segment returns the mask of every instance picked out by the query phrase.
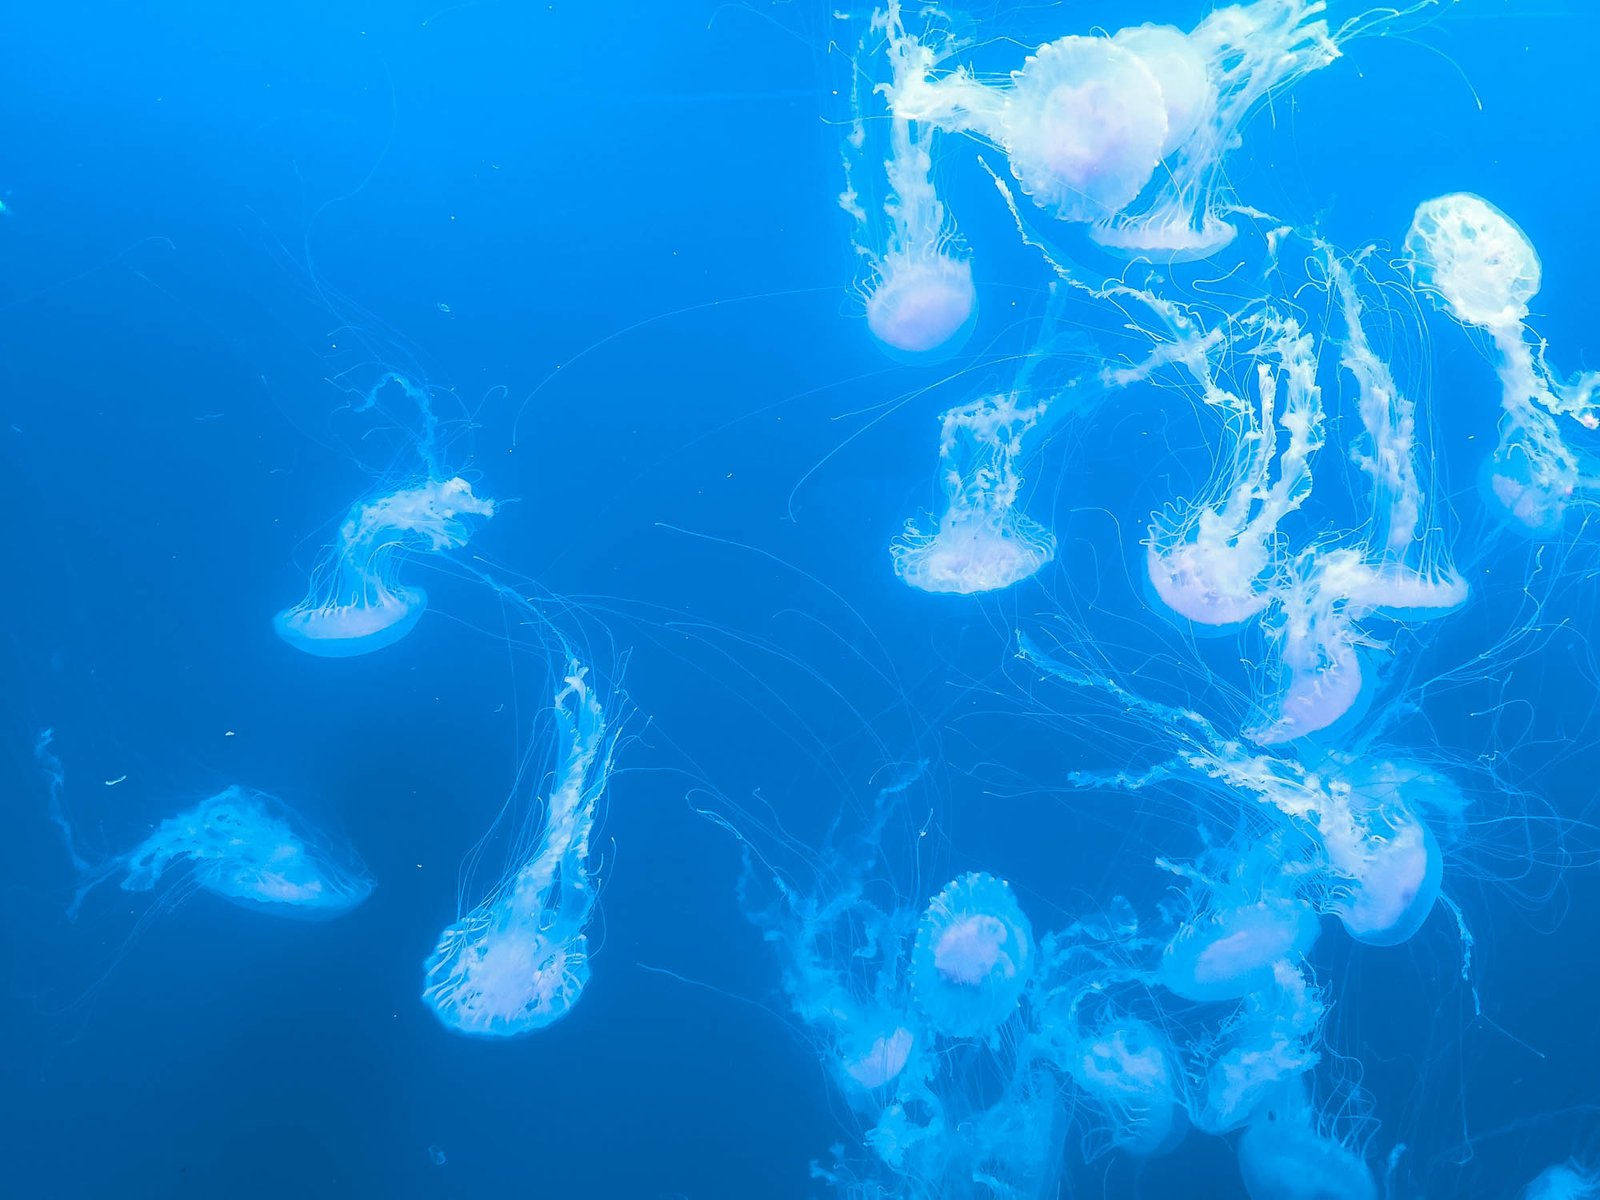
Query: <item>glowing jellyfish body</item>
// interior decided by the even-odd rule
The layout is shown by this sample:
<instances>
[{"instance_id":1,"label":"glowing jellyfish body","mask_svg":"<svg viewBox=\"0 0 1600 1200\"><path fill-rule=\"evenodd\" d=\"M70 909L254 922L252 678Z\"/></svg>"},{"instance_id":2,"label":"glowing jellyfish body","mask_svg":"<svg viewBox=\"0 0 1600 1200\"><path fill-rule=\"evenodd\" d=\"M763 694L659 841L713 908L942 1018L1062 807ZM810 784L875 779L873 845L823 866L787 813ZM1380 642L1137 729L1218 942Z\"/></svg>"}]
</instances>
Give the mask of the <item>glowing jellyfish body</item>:
<instances>
[{"instance_id":1,"label":"glowing jellyfish body","mask_svg":"<svg viewBox=\"0 0 1600 1200\"><path fill-rule=\"evenodd\" d=\"M935 1030L953 1037L974 1037L993 1031L1014 1012L1028 982L1033 960L1032 929L1005 882L977 872L950 883L930 903L919 924L911 961L911 981L917 1003Z\"/></svg>"},{"instance_id":2,"label":"glowing jellyfish body","mask_svg":"<svg viewBox=\"0 0 1600 1200\"><path fill-rule=\"evenodd\" d=\"M1250 1200L1377 1200L1379 1192L1365 1161L1354 1149L1317 1130L1301 1082L1294 1081L1267 1098L1240 1138L1238 1149L1240 1171Z\"/></svg>"},{"instance_id":3,"label":"glowing jellyfish body","mask_svg":"<svg viewBox=\"0 0 1600 1200\"><path fill-rule=\"evenodd\" d=\"M122 861L124 890L149 891L173 868L187 868L192 885L235 903L285 915L334 916L358 905L371 892L372 882L356 863L345 869L294 828L293 818L281 801L234 785L192 809L164 821Z\"/></svg>"},{"instance_id":4,"label":"glowing jellyfish body","mask_svg":"<svg viewBox=\"0 0 1600 1200\"><path fill-rule=\"evenodd\" d=\"M969 594L999 590L1031 577L1055 557L1054 535L1016 508L1022 479L1017 465L1026 437L1043 415L1046 405L1020 406L1014 394L987 397L943 414L939 469L948 506L931 534L912 521L890 549L896 574L912 587L931 592Z\"/></svg>"},{"instance_id":5,"label":"glowing jellyfish body","mask_svg":"<svg viewBox=\"0 0 1600 1200\"><path fill-rule=\"evenodd\" d=\"M1279 523L1302 506L1312 491L1311 461L1323 442L1323 414L1313 339L1293 320L1266 308L1222 320L1206 331L1195 312L1147 291L1116 286L1107 296L1145 308L1156 318L1149 334L1155 346L1145 359L1102 372L1107 385L1125 387L1148 381L1196 393L1203 405L1221 414L1225 441L1212 477L1195 498L1172 502L1152 515L1146 546L1146 569L1154 594L1176 614L1203 626L1226 627L1258 615L1272 601L1269 574L1276 564Z\"/></svg>"},{"instance_id":6,"label":"glowing jellyfish body","mask_svg":"<svg viewBox=\"0 0 1600 1200\"><path fill-rule=\"evenodd\" d=\"M1343 815L1335 803L1326 804L1323 839L1330 874L1326 909L1338 918L1352 939L1374 946L1394 946L1409 940L1430 915L1441 890L1444 858L1430 828L1418 814L1419 798L1449 791L1448 784L1427 772L1382 761L1344 760L1338 795L1347 798Z\"/></svg>"},{"instance_id":7,"label":"glowing jellyfish body","mask_svg":"<svg viewBox=\"0 0 1600 1200\"><path fill-rule=\"evenodd\" d=\"M1506 215L1479 196L1460 192L1426 201L1418 207L1404 242L1416 280L1457 323L1486 330L1494 344L1502 396L1501 438L1488 466L1488 492L1517 526L1538 537L1558 532L1570 503L1594 484L1578 454L1567 445L1555 418L1568 417L1588 429L1600 428L1600 372L1588 372L1561 380L1549 366L1543 341L1527 328L1528 306L1541 284L1541 265L1531 241Z\"/></svg>"},{"instance_id":8,"label":"glowing jellyfish body","mask_svg":"<svg viewBox=\"0 0 1600 1200\"><path fill-rule=\"evenodd\" d=\"M1050 215L1065 221L1092 222L1107 220L1139 196L1154 174L1168 137L1167 107L1160 84L1141 58L1108 38L1068 36L1042 46L1014 74L995 123L980 109L968 113L974 127L1001 145L1022 191Z\"/></svg>"},{"instance_id":9,"label":"glowing jellyfish body","mask_svg":"<svg viewBox=\"0 0 1600 1200\"><path fill-rule=\"evenodd\" d=\"M1327 1009L1319 989L1309 983L1303 970L1281 959L1274 968L1272 984L1248 995L1209 1044L1209 1059L1199 1065L1200 1086L1192 1095L1191 1119L1204 1133L1221 1134L1243 1126L1270 1096L1297 1082L1319 1062L1322 1028Z\"/></svg>"},{"instance_id":10,"label":"glowing jellyfish body","mask_svg":"<svg viewBox=\"0 0 1600 1200\"><path fill-rule=\"evenodd\" d=\"M610 777L614 739L609 735L604 709L585 678L585 670L573 662L553 707L558 733L558 756L540 839L534 850L479 905L445 930L426 965L423 998L446 1028L468 1035L510 1037L539 1030L564 1017L575 1006L590 976L586 930L596 899L588 868L589 840L598 804Z\"/></svg>"},{"instance_id":11,"label":"glowing jellyfish body","mask_svg":"<svg viewBox=\"0 0 1600 1200\"><path fill-rule=\"evenodd\" d=\"M868 328L881 346L894 355L912 360L938 358L957 349L976 322L977 300L970 261L964 253L935 190L928 132L903 116L891 116L883 162L887 194L870 214L854 187L859 169L854 162L867 151L869 130L876 132L883 122L867 122L859 109L859 80L851 87L858 100L845 160L847 187L839 203L858 225L857 249L871 267L863 287Z\"/></svg>"},{"instance_id":12,"label":"glowing jellyfish body","mask_svg":"<svg viewBox=\"0 0 1600 1200\"><path fill-rule=\"evenodd\" d=\"M1436 839L1418 812L1424 803L1454 813L1460 802L1450 782L1426 771L1366 754L1358 757L1330 751L1313 768L1293 757L1252 750L1241 742L1223 737L1201 715L1139 697L1110 679L1066 666L1044 654L1025 636L1018 641L1022 655L1048 675L1074 686L1104 691L1122 712L1171 743L1175 755L1169 763L1143 774L1079 772L1070 777L1075 785L1137 789L1178 777L1216 786L1243 803L1282 815L1289 831L1311 838L1316 860L1302 872L1301 895L1309 895L1315 911L1337 916L1353 938L1371 945L1395 945L1410 938L1431 913L1442 885L1443 861ZM1180 931L1163 962L1161 980L1175 992L1196 999L1220 998L1230 971L1260 964L1276 941L1296 947L1301 937L1315 937L1315 927L1301 925L1299 899L1268 895L1259 906L1218 903Z\"/></svg>"},{"instance_id":13,"label":"glowing jellyfish body","mask_svg":"<svg viewBox=\"0 0 1600 1200\"><path fill-rule=\"evenodd\" d=\"M1059 221L1088 225L1092 239L1117 254L1174 259L1205 257L1226 245L1236 233L1224 216L1230 202L1224 163L1250 118L1268 99L1337 59L1341 43L1405 15L1399 9L1376 10L1330 29L1320 0L1265 0L1217 9L1188 34L1170 26L1143 25L1104 35L1067 35L1038 46L1009 75L987 83L966 65L949 65L964 45L941 27L942 14L933 9L926 30L908 30L900 0L889 0L873 24L889 66L889 78L876 86L892 120L914 122L921 131L970 136L1001 149L1017 185L1042 212Z\"/></svg>"},{"instance_id":14,"label":"glowing jellyfish body","mask_svg":"<svg viewBox=\"0 0 1600 1200\"><path fill-rule=\"evenodd\" d=\"M1355 381L1363 435L1351 457L1371 485L1371 515L1359 544L1317 544L1299 554L1276 586L1277 609L1267 626L1275 688L1263 704L1264 719L1247 732L1259 744L1274 744L1325 730L1356 709L1366 683L1357 647L1363 643L1362 622L1371 617L1410 621L1441 617L1466 602L1468 587L1450 561L1424 491L1418 445L1416 405L1399 388L1388 365L1370 344L1355 276L1358 266L1322 247L1329 285L1347 326L1340 353L1341 368Z\"/></svg>"},{"instance_id":15,"label":"glowing jellyfish body","mask_svg":"<svg viewBox=\"0 0 1600 1200\"><path fill-rule=\"evenodd\" d=\"M494 502L476 497L467 480L457 477L401 490L355 506L340 527L337 539L314 571L308 597L275 617L274 629L285 642L309 654L322 657L348 657L372 652L397 643L417 625L428 601L422 589L398 583L398 558L406 551L437 553L464 545L472 532L472 520L493 516Z\"/></svg>"},{"instance_id":16,"label":"glowing jellyfish body","mask_svg":"<svg viewBox=\"0 0 1600 1200\"><path fill-rule=\"evenodd\" d=\"M1448 312L1460 322L1488 329L1519 329L1528 314L1528 305L1541 286L1542 267L1531 241L1510 218L1483 198L1469 193L1456 193L1427 200L1417 207L1404 246L1413 263L1418 284L1436 295Z\"/></svg>"},{"instance_id":17,"label":"glowing jellyfish body","mask_svg":"<svg viewBox=\"0 0 1600 1200\"><path fill-rule=\"evenodd\" d=\"M1240 998L1271 986L1279 961L1300 962L1315 942L1319 928L1314 911L1301 900L1268 896L1255 903L1212 911L1184 926L1164 950L1159 976L1161 984L1176 994L1195 1001L1222 1001Z\"/></svg>"},{"instance_id":18,"label":"glowing jellyfish body","mask_svg":"<svg viewBox=\"0 0 1600 1200\"><path fill-rule=\"evenodd\" d=\"M1137 1155L1158 1154L1176 1144L1186 1127L1175 1050L1168 1038L1150 1022L1113 1009L1086 1020L1082 1012L1086 1004L1103 1004L1112 983L1092 976L1087 979L1071 979L1037 1004L1034 1036L1045 1058L1064 1071L1100 1113L1104 1146ZM1042 981L1048 977L1048 967L1042 965L1037 974Z\"/></svg>"}]
</instances>

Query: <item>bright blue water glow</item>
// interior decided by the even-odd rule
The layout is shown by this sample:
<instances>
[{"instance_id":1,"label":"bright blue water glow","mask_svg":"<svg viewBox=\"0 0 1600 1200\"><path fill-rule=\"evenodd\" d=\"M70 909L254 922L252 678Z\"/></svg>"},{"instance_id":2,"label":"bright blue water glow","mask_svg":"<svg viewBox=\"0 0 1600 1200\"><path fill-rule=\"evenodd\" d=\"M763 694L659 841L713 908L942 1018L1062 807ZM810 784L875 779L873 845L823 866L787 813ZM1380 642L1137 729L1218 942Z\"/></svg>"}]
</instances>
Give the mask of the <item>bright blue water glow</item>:
<instances>
[{"instance_id":1,"label":"bright blue water glow","mask_svg":"<svg viewBox=\"0 0 1600 1200\"><path fill-rule=\"evenodd\" d=\"M4 597L7 762L0 1071L11 1191L34 1196L1131 1196L1563 1197L1597 1191L1595 731L1594 105L1585 100L1597 17L1582 4L1265 2L1218 14L1206 0L842 8L826 4L424 5L289 3L18 9L0 99L0 422L18 540Z\"/></svg>"}]
</instances>

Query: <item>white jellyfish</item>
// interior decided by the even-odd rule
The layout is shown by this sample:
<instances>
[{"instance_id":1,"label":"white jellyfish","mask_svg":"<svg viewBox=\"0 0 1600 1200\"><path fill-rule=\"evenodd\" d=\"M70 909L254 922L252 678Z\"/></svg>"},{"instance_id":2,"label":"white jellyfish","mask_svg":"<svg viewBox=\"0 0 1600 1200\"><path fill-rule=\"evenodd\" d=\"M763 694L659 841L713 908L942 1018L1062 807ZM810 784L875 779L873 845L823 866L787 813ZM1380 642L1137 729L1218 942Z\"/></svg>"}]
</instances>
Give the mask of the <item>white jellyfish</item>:
<instances>
[{"instance_id":1,"label":"white jellyfish","mask_svg":"<svg viewBox=\"0 0 1600 1200\"><path fill-rule=\"evenodd\" d=\"M855 220L858 231L857 249L869 266L863 286L868 329L887 351L910 360L941 357L957 348L976 322L977 300L970 261L934 188L930 130L905 116L893 113L886 121L868 120L860 105L860 77L851 82L856 107L844 158L847 184L840 205ZM869 213L857 188L867 167L862 158L875 150L881 153L887 191L880 203ZM904 41L889 40L890 54L916 51ZM879 148L872 139L887 128L887 145ZM873 23L873 37L883 35L885 17Z\"/></svg>"},{"instance_id":2,"label":"white jellyfish","mask_svg":"<svg viewBox=\"0 0 1600 1200\"><path fill-rule=\"evenodd\" d=\"M1101 1145L1137 1155L1156 1155L1175 1145L1187 1126L1180 1094L1183 1086L1176 1050L1169 1037L1149 1021L1129 1014L1111 997L1118 982L1136 981L1137 975L1119 976L1102 970L1053 980L1034 1001L1033 1040L1043 1056L1068 1076L1102 1115L1103 1129L1094 1133ZM1059 948L1048 937L1040 950L1043 959ZM1056 963L1040 967L1041 985Z\"/></svg>"},{"instance_id":3,"label":"white jellyfish","mask_svg":"<svg viewBox=\"0 0 1600 1200\"><path fill-rule=\"evenodd\" d=\"M1222 737L1200 713L1164 705L1136 695L1109 678L1067 666L1046 656L1025 635L1019 642L1022 655L1054 679L1106 693L1123 711L1173 746L1174 759L1142 774L1078 772L1070 778L1077 786L1106 786L1136 790L1178 778L1213 784L1258 811L1275 812L1288 821L1288 829L1311 839L1314 855L1296 868L1302 877L1295 890L1320 912L1338 917L1353 938L1374 945L1394 945L1411 937L1431 913L1439 894L1444 863L1439 848L1421 813L1426 804L1454 812L1460 800L1450 782L1422 769L1369 756L1328 753L1312 767L1296 758L1252 750L1244 743ZM1235 916L1226 906L1218 906L1224 919L1214 927L1200 926L1172 964L1180 973L1164 974L1163 982L1196 992L1193 998L1204 999L1205 980L1195 979L1199 953L1229 933L1228 919L1245 921L1245 940L1221 945L1250 947L1258 926L1261 937L1276 936L1296 946L1296 925L1287 909ZM1225 953L1215 960L1219 967L1235 966Z\"/></svg>"},{"instance_id":4,"label":"white jellyfish","mask_svg":"<svg viewBox=\"0 0 1600 1200\"><path fill-rule=\"evenodd\" d=\"M1317 246L1345 324L1345 335L1340 344L1340 365L1354 382L1363 436L1352 449L1351 460L1370 483L1370 517L1355 539L1324 539L1297 555L1275 584L1276 607L1266 626L1276 688L1264 705L1266 718L1248 732L1260 744L1283 742L1328 728L1353 710L1362 696L1365 680L1358 648L1367 642L1362 623L1373 617L1411 621L1440 617L1466 602L1468 586L1449 560L1421 481L1415 403L1403 394L1388 365L1371 346L1355 276L1360 267L1321 245Z\"/></svg>"},{"instance_id":5,"label":"white jellyfish","mask_svg":"<svg viewBox=\"0 0 1600 1200\"><path fill-rule=\"evenodd\" d=\"M477 521L494 516L494 501L476 496L469 481L440 468L439 424L429 392L391 371L384 374L350 411L384 416L379 398L395 388L415 414L400 425L407 437L406 458L415 455L422 467L397 488L392 477L370 498L355 504L339 527L335 541L325 548L312 573L305 598L274 617L274 630L290 646L318 657L348 657L370 653L401 641L416 625L428 606L424 589L400 582L398 569L407 554L437 554L467 544Z\"/></svg>"},{"instance_id":6,"label":"white jellyfish","mask_svg":"<svg viewBox=\"0 0 1600 1200\"><path fill-rule=\"evenodd\" d=\"M314 572L306 598L274 617L274 629L285 642L309 654L324 657L348 657L372 652L398 642L416 626L427 606L427 595L420 587L403 585L398 578L399 561L407 551L437 553L467 544L475 519L486 519L494 513L493 501L475 496L467 479L455 477L406 488L354 505Z\"/></svg>"},{"instance_id":7,"label":"white jellyfish","mask_svg":"<svg viewBox=\"0 0 1600 1200\"><path fill-rule=\"evenodd\" d=\"M891 548L894 570L908 585L925 591L968 594L1000 590L1031 577L1055 558L1055 536L1017 508L1022 478L1017 464L1027 436L1044 415L1048 401L1024 406L1016 393L985 397L943 414L940 447L940 476L948 506L931 534L912 520Z\"/></svg>"},{"instance_id":8,"label":"white jellyfish","mask_svg":"<svg viewBox=\"0 0 1600 1200\"><path fill-rule=\"evenodd\" d=\"M1306 955L1319 933L1316 915L1307 903L1291 897L1267 895L1248 903L1211 908L1183 925L1164 951L1158 978L1164 987L1185 998L1198 1001L1220 1001L1238 999L1272 986L1280 962L1298 963Z\"/></svg>"},{"instance_id":9,"label":"white jellyfish","mask_svg":"<svg viewBox=\"0 0 1600 1200\"><path fill-rule=\"evenodd\" d=\"M1314 342L1295 320L1264 305L1205 329L1194 311L1147 291L1120 286L1106 290L1106 297L1145 308L1155 317L1150 354L1137 361L1104 369L1104 382L1120 388L1147 381L1195 392L1202 403L1222 416L1225 440L1212 477L1197 497L1173 501L1152 515L1146 547L1147 574L1155 594L1172 611L1200 625L1223 627L1240 623L1260 613L1272 600L1272 574L1279 565L1279 524L1304 504L1312 490L1312 461L1323 442L1323 413Z\"/></svg>"},{"instance_id":10,"label":"white jellyfish","mask_svg":"<svg viewBox=\"0 0 1600 1200\"><path fill-rule=\"evenodd\" d=\"M1545 343L1527 327L1528 306L1541 284L1541 263L1529 238L1511 219L1480 196L1457 192L1419 204L1404 243L1419 287L1431 294L1448 314L1463 325L1484 330L1493 342L1501 390L1500 441L1490 461L1488 483L1494 499L1519 526L1538 537L1557 533L1570 503L1596 484L1581 457L1564 440L1556 418L1570 418L1586 429L1600 429L1600 372L1586 372L1562 380L1547 363Z\"/></svg>"},{"instance_id":11,"label":"white jellyfish","mask_svg":"<svg viewBox=\"0 0 1600 1200\"><path fill-rule=\"evenodd\" d=\"M1320 1062L1321 1033L1327 1009L1320 989L1310 982L1304 969L1282 958L1274 965L1271 983L1248 995L1205 1048L1199 1072L1201 1084L1192 1096L1190 1116L1196 1127L1210 1134L1222 1134L1247 1123L1265 1099L1286 1084L1296 1082Z\"/></svg>"},{"instance_id":12,"label":"white jellyfish","mask_svg":"<svg viewBox=\"0 0 1600 1200\"><path fill-rule=\"evenodd\" d=\"M276 915L315 919L337 916L363 903L375 884L354 850L312 827L278 798L235 784L162 821L132 850L95 865L82 854L62 800L66 776L52 749L52 733L45 730L34 748L49 783L51 812L80 879L70 911L75 916L86 895L99 884L119 875L122 889L146 893L168 883L184 894L200 889L241 906Z\"/></svg>"},{"instance_id":13,"label":"white jellyfish","mask_svg":"<svg viewBox=\"0 0 1600 1200\"><path fill-rule=\"evenodd\" d=\"M586 930L597 898L589 867L590 838L599 802L609 782L615 738L608 725L605 711L579 663L571 662L552 709L557 728L557 756L539 839L525 859L516 863L485 899L445 930L426 965L423 998L446 1028L468 1035L510 1037L537 1031L564 1017L578 1001L590 975Z\"/></svg>"},{"instance_id":14,"label":"white jellyfish","mask_svg":"<svg viewBox=\"0 0 1600 1200\"><path fill-rule=\"evenodd\" d=\"M989 79L955 58L966 45L947 33L940 9L925 8L926 29L908 29L901 0L889 0L873 26L881 34L890 77L877 86L892 120L914 122L923 142L935 131L972 137L1000 149L1021 191L1052 219L1089 226L1092 239L1116 253L1169 259L1205 257L1226 245L1236 233L1225 217L1230 201L1224 159L1242 140L1243 127L1264 102L1338 59L1341 45L1360 34L1392 28L1395 22L1428 6L1376 9L1331 26L1322 0L1264 0L1217 9L1188 34L1171 26L1144 25L1104 34L1070 34L1034 47L1015 70ZM930 175L917 173L917 190L927 189Z\"/></svg>"}]
</instances>

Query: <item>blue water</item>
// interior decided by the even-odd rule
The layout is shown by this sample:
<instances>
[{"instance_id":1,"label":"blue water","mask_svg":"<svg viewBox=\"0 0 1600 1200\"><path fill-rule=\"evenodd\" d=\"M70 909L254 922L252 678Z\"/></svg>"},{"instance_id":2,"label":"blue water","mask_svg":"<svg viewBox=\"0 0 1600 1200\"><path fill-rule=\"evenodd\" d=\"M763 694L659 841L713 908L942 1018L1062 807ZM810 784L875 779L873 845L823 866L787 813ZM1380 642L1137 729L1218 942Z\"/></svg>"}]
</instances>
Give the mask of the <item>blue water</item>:
<instances>
[{"instance_id":1,"label":"blue water","mask_svg":"<svg viewBox=\"0 0 1600 1200\"><path fill-rule=\"evenodd\" d=\"M1184 640L1140 588L1139 532L1152 507L1210 466L1200 425L1135 396L1062 433L1030 466L1032 510L1058 533L1058 560L1034 581L981 600L911 592L891 572L886 548L909 514L932 505L936 415L1005 381L1040 317L1044 276L981 171L952 172L950 199L980 257L978 331L956 361L909 367L881 355L863 328L839 170L841 61L827 4L333 4L17 7L0 46L0 427L15 543L3 598L5 796L0 855L0 1194L33 1197L800 1197L836 1194L809 1172L863 1132L783 991L779 955L743 911L741 843L703 809L790 846L821 847L833 823L858 824L884 781L926 762L901 821L921 847L894 877L915 909L961 871L1006 877L1040 933L1116 896L1159 891L1149 866L1174 824L1140 795L1064 790L1067 771L1108 765L1093 711L1036 687L1015 661L1014 630L1069 614L1154 687L1204 677L1171 664L1187 653L1238 688L1250 642ZM1480 767L1469 788L1482 817L1445 870L1476 943L1466 980L1455 922L1441 908L1404 947L1376 951L1325 933L1312 962L1331 1002L1325 1054L1371 1096L1366 1158L1386 1197L1512 1197L1549 1163L1600 1160L1594 812L1593 530L1578 514L1553 547L1506 535L1484 514L1474 470L1494 431L1494 378L1479 346L1440 323L1430 348L1439 476L1475 599L1452 619L1397 637L1417 710L1401 727L1412 756ZM272 632L346 508L408 461L410 432L348 411L386 369L435 388L449 458L501 507L458 558L524 590L585 649L629 720L597 826L593 978L570 1017L519 1040L456 1037L419 1001L423 962L457 912L459 868L514 788L549 692L540 655L512 647L517 617L462 572L418 567L431 607L408 638L367 657L297 655ZM1241 199L1349 246L1399 242L1419 200L1451 190L1479 191L1516 216L1545 263L1533 321L1565 371L1593 365L1597 117L1590 60L1600 20L1578 1L1462 0L1405 36L1364 41L1256 116L1228 174ZM215 897L96 890L69 921L75 881L33 747L52 728L80 849L97 860L125 852L165 817L235 783L273 793L356 849L377 887L355 911L328 921L275 920ZM1191 1135L1161 1158L1085 1157L1069 1129L1051 1196L1242 1197L1233 1136ZM975 7L977 26L1018 40L1204 15L1193 0ZM1500 857L1514 826L1543 848L1531 861Z\"/></svg>"}]
</instances>

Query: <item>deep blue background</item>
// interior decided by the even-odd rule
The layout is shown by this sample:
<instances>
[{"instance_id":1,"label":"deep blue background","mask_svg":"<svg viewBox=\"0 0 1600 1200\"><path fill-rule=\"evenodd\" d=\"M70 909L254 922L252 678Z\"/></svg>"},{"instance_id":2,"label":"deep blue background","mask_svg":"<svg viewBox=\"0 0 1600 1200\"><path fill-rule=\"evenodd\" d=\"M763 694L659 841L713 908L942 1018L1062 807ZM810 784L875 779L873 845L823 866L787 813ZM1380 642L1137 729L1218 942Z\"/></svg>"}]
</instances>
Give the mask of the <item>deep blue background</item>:
<instances>
[{"instance_id":1,"label":"deep blue background","mask_svg":"<svg viewBox=\"0 0 1600 1200\"><path fill-rule=\"evenodd\" d=\"M1071 768L1080 749L1058 728L1018 716L1007 639L1016 622L1090 596L1131 642L1169 635L1128 573L1136 523L1169 484L1119 469L1160 436L1203 471L1204 449L1136 405L1057 443L1037 468L1036 511L1051 510L1064 553L1042 582L985 606L907 592L883 550L904 517L929 503L935 414L1006 376L987 359L1025 346L1042 279L980 173L952 163L952 199L978 254L984 319L965 358L930 371L888 365L856 318L839 181L827 5L653 4L35 5L5 14L0 62L0 434L15 545L0 615L5 651L0 1028L0 1192L22 1196L777 1197L810 1195L806 1164L849 1133L809 1047L784 1016L774 958L737 911L733 839L694 813L696 783L771 802L804 835L864 798L886 760L936 757L927 796L948 870L980 865L1017 880L1037 928L1136 885L1157 849L1098 800L995 785ZM342 663L296 656L273 638L267 618L295 598L328 527L394 449L336 413L340 372L364 387L380 360L452 391L452 453L505 507L473 548L557 593L586 597L584 626L634 650L625 678L641 731L607 800L602 950L582 1006L548 1033L504 1045L452 1038L417 1001L422 960L455 909L457 865L499 807L529 734L509 714L542 698L493 635L494 613L461 581L428 579L438 612L394 650ZM1568 371L1600 352L1592 327L1597 123L1590 51L1600 23L1576 2L1465 1L1414 37L1364 41L1257 120L1231 169L1243 197L1350 245L1399 238L1420 198L1475 189L1518 217L1546 263L1536 323ZM1447 917L1400 951L1319 950L1339 1003L1329 1040L1363 1062L1378 1108L1373 1164L1406 1142L1395 1195L1507 1197L1548 1161L1600 1148L1594 929L1600 894L1585 872L1538 869L1538 888L1474 883L1470 842L1456 894L1474 925L1485 1018L1475 1020ZM380 883L364 908L327 925L271 922L203 897L138 925L145 901L108 892L66 923L70 879L31 759L32 736L53 725L85 845L103 855L127 848L151 822L232 781L273 791L352 838ZM1537 619L1557 629L1525 660L1491 656L1407 727L1424 756L1504 760L1506 775L1578 821L1593 800L1592 605L1577 552ZM1459 332L1439 326L1433 396L1447 431L1440 448L1478 598L1419 650L1436 671L1489 648L1529 610L1530 549L1475 517L1473 468L1495 405L1489 367ZM1240 1191L1227 1145L1193 1137L1170 1160L1067 1167L1070 1195L1232 1197ZM1151 19L1193 24L1197 3L984 7L979 21L1024 39Z\"/></svg>"}]
</instances>

